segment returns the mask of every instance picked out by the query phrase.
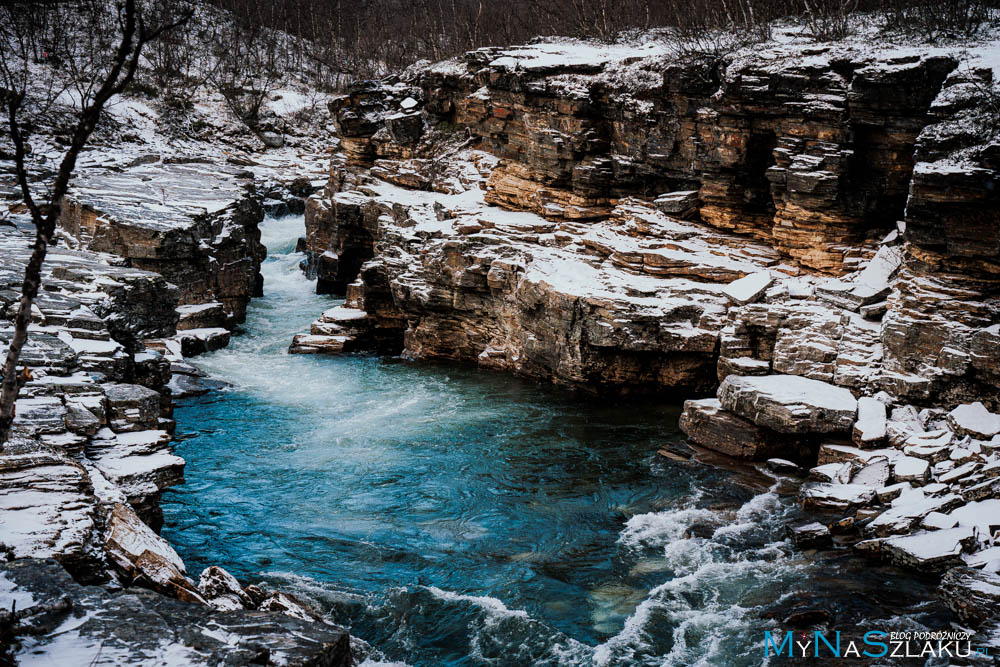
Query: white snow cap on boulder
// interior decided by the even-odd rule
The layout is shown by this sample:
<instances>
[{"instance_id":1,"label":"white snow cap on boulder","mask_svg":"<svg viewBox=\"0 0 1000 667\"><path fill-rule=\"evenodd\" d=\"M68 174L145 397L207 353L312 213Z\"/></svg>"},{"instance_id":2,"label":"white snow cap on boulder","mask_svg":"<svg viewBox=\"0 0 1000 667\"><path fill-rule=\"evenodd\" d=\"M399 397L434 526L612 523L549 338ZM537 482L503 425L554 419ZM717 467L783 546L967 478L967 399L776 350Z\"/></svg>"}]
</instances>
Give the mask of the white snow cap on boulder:
<instances>
[{"instance_id":1,"label":"white snow cap on boulder","mask_svg":"<svg viewBox=\"0 0 1000 667\"><path fill-rule=\"evenodd\" d=\"M980 402L975 402L971 404L964 404L957 407L948 414L948 422L957 432L979 439L987 440L1000 433L1000 415L991 412Z\"/></svg>"},{"instance_id":2,"label":"white snow cap on boulder","mask_svg":"<svg viewBox=\"0 0 1000 667\"><path fill-rule=\"evenodd\" d=\"M728 284L722 291L728 297L734 302L740 305L751 303L757 300L773 282L773 278L769 271L761 271L747 275Z\"/></svg>"},{"instance_id":3,"label":"white snow cap on boulder","mask_svg":"<svg viewBox=\"0 0 1000 667\"><path fill-rule=\"evenodd\" d=\"M718 391L718 398L725 409L750 420L757 424L782 433L822 433L850 431L854 424L857 411L857 401L849 390L821 381L793 375L743 376L730 375L723 381Z\"/></svg>"}]
</instances>

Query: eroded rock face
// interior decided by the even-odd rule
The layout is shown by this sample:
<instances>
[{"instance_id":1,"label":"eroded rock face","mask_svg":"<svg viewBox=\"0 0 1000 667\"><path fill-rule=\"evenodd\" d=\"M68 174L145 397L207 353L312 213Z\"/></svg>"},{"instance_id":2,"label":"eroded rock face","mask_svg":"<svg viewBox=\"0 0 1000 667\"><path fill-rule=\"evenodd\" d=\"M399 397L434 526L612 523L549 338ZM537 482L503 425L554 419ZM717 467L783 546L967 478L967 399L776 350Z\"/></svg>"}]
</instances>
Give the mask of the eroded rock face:
<instances>
[{"instance_id":1,"label":"eroded rock face","mask_svg":"<svg viewBox=\"0 0 1000 667\"><path fill-rule=\"evenodd\" d=\"M114 265L119 259L86 250L68 250L56 245L44 265L43 289L35 303L28 342L19 362L32 373L17 399L14 438L0 453L5 478L0 485L0 542L17 557L53 557L82 582L107 580L111 573L105 539L113 506L125 507L148 532L163 524L158 501L163 490L183 481L184 460L169 451L173 422L165 385L170 379L170 363L157 352L141 351L142 338L174 334L178 290L155 273ZM31 236L18 228L0 228L0 250L5 256L0 272L5 318L12 318ZM0 354L4 354L13 327L0 319Z\"/></svg>"},{"instance_id":2,"label":"eroded rock face","mask_svg":"<svg viewBox=\"0 0 1000 667\"><path fill-rule=\"evenodd\" d=\"M502 226L442 199L424 218L413 215L414 200L364 185L369 175L398 185L455 196L481 186L485 203L520 212L519 241L546 247L582 266L566 249L582 241L588 253L630 273L732 285L723 290L725 319L720 336L703 316L695 326L718 338L717 378L788 373L842 386L861 396L884 389L891 395L925 403L944 395L951 404L981 397L989 408L998 401L996 281L995 153L981 128L988 111L973 94L988 76L932 49L906 56L843 45L765 45L714 66L668 59L655 45L607 47L555 41L507 49L484 49L410 72L401 83L365 83L330 104L343 138L345 165L334 164L328 188L309 203L307 245L322 288L349 293L349 303L377 315L373 331L406 333L401 348L413 356L479 359L481 364L579 384L589 377L608 384L635 380L634 372L611 373L588 364L589 346L576 344L568 360L551 337L531 329L532 339L511 355L510 332L525 327L510 308L496 308L496 288L513 279L523 291L542 252L511 253L502 267L477 247ZM702 388L703 384L669 379L703 371L690 357L684 367L653 361L654 385ZM351 350L358 337L314 331L296 347L303 352ZM681 219L702 221L690 237L647 224L650 208L679 224ZM502 319L503 341L463 312ZM628 366L632 344L619 338L599 347L624 350L614 366ZM529 307L559 312L567 306L537 299ZM708 348L707 337L684 352L698 356ZM544 329L581 321L563 314ZM836 280L821 280L814 272L844 276ZM484 274L492 298L482 296ZM713 234L707 226L736 234ZM628 289L644 293L637 280Z\"/></svg>"},{"instance_id":3,"label":"eroded rock face","mask_svg":"<svg viewBox=\"0 0 1000 667\"><path fill-rule=\"evenodd\" d=\"M24 559L4 564L0 571L0 595L19 600L18 610L47 605L67 598L70 604L59 610L28 617L28 628L73 628L59 632L40 632L17 639L16 655L28 656L37 661L80 659L95 665L138 665L161 664L217 665L279 664L292 666L323 665L331 667L348 667L353 664L348 633L344 629L315 620L297 618L287 614L244 610L221 611L202 604L192 604L139 588L115 593L102 587L78 585L55 561Z\"/></svg>"},{"instance_id":4,"label":"eroded rock face","mask_svg":"<svg viewBox=\"0 0 1000 667\"><path fill-rule=\"evenodd\" d=\"M965 567L957 567L950 570L943 576L937 594L961 620L976 627L993 617L1000 602L1000 577L994 572L986 572Z\"/></svg>"},{"instance_id":5,"label":"eroded rock face","mask_svg":"<svg viewBox=\"0 0 1000 667\"><path fill-rule=\"evenodd\" d=\"M1000 378L1000 330L997 305L1000 294L1000 143L991 128L996 116L982 107L982 86L993 77L989 69L964 68L950 74L931 109L934 121L917 137L916 164L908 197L905 234L908 246L899 278L890 297L883 334L888 372L885 385L888 392L914 400L933 399L951 404L981 400L995 409L1000 408L997 392Z\"/></svg>"},{"instance_id":6,"label":"eroded rock face","mask_svg":"<svg viewBox=\"0 0 1000 667\"><path fill-rule=\"evenodd\" d=\"M382 137L387 118L399 118L402 98L423 100L429 126L449 122L482 138L484 148L502 160L487 184L487 201L509 208L532 211L551 219L583 220L605 218L621 195L696 190L701 218L713 226L765 239L809 267L839 273L850 260L849 246L864 238L869 228L890 225L902 214L913 165L913 148L943 81L958 64L951 58L930 56L892 62L843 47L811 47L807 58L789 49L761 49L716 68L711 64L678 62L651 44L641 49L556 43L506 49L482 49L417 72L410 88L393 91L367 84L330 105L344 138L348 162L368 165L379 158L410 157L391 136Z\"/></svg>"},{"instance_id":7,"label":"eroded rock face","mask_svg":"<svg viewBox=\"0 0 1000 667\"><path fill-rule=\"evenodd\" d=\"M358 275L330 273L341 285L349 279L347 312L327 313L314 324L309 336L297 337L293 352L340 352L367 347L399 349L414 357L460 359L489 368L504 369L590 390L601 388L639 390L670 388L707 392L713 385L717 334L728 299L721 290L724 284L778 259L763 246L725 235L699 239L697 226L668 218L655 210L622 203L608 223L574 226L554 223L532 214L514 214L484 204L479 189L461 189L453 194L417 193L381 182L332 196L329 211L340 212L327 220L308 213L323 207L310 203L306 219L311 238L330 245L317 257L320 272L326 254L344 258L357 237L365 240L353 257L368 256ZM349 316L351 309L362 308L367 315Z\"/></svg>"},{"instance_id":8,"label":"eroded rock face","mask_svg":"<svg viewBox=\"0 0 1000 667\"><path fill-rule=\"evenodd\" d=\"M99 547L98 518L91 480L83 466L58 453L39 448L37 444L26 438L16 436L5 444L4 456L0 458L0 541L13 557L55 558L68 570L85 580L99 580L103 575L102 558Z\"/></svg>"},{"instance_id":9,"label":"eroded rock face","mask_svg":"<svg viewBox=\"0 0 1000 667\"><path fill-rule=\"evenodd\" d=\"M129 266L159 274L178 288L178 304L202 306L201 318L182 323L181 328L230 327L243 321L250 298L260 292L259 266L265 255L257 225L265 214L253 190L253 174L220 165L179 164L171 165L141 165L120 173L85 174L77 179L61 210L60 227L79 247L123 257ZM206 304L218 304L216 311L204 310Z\"/></svg>"}]
</instances>

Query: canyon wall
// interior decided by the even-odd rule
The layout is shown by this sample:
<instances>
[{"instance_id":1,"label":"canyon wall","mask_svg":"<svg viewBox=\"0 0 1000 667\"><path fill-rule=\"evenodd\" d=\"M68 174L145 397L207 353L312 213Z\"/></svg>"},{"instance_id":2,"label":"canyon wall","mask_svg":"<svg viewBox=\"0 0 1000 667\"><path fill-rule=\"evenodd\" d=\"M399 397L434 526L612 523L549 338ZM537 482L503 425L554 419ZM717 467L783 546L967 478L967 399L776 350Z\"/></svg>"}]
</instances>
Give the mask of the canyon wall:
<instances>
[{"instance_id":1,"label":"canyon wall","mask_svg":"<svg viewBox=\"0 0 1000 667\"><path fill-rule=\"evenodd\" d=\"M439 64L412 68L402 79L360 85L330 105L342 137L343 163L335 163L327 189L307 203L307 244L322 291L344 292L370 316L345 328L337 312L317 324L300 352L359 348L377 331L381 347L419 357L458 358L577 386L710 391L725 375L792 372L870 393L882 389L908 401L998 399L998 143L979 91L991 81L992 71L936 49L869 49L848 45L769 45L724 61L671 59L656 45L597 47L571 41L504 49L482 49ZM779 280L750 305L724 290L733 280L763 271Z\"/></svg>"},{"instance_id":2,"label":"canyon wall","mask_svg":"<svg viewBox=\"0 0 1000 667\"><path fill-rule=\"evenodd\" d=\"M724 59L675 59L661 45L597 46L563 39L507 49L482 49L436 65L416 65L401 77L358 85L329 105L342 137L326 188L307 202L305 248L320 291L345 294L345 305L328 310L291 343L290 352L331 354L373 350L421 359L452 358L597 393L672 392L686 397L679 425L691 445L746 459L766 459L775 474L804 476L798 500L816 519L788 527L792 542L804 548L852 544L858 553L934 574L953 569L941 594L961 618L995 616L988 603L962 606L983 569L996 572L999 536L985 518L1000 511L1000 140L993 69L981 57L1000 50L998 44L966 50L850 43L821 45L802 38L759 46Z\"/></svg>"},{"instance_id":3,"label":"canyon wall","mask_svg":"<svg viewBox=\"0 0 1000 667\"><path fill-rule=\"evenodd\" d=\"M253 174L236 168L197 163L140 165L124 172L85 173L76 179L61 211L60 228L74 247L119 256L128 266L160 274L178 288L177 329L193 332L187 345L191 352L197 352L199 337L217 347L228 340L228 331L244 320L250 299L261 294L262 280L258 269L266 254L257 225L265 214L255 190Z\"/></svg>"}]
</instances>

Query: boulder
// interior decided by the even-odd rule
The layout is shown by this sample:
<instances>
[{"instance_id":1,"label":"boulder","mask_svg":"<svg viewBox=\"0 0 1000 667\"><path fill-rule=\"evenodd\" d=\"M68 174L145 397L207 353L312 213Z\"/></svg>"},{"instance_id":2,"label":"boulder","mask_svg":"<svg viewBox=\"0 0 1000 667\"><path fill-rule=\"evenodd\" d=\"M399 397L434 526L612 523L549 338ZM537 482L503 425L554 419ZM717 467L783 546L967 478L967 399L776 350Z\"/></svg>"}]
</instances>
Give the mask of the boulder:
<instances>
[{"instance_id":1,"label":"boulder","mask_svg":"<svg viewBox=\"0 0 1000 667\"><path fill-rule=\"evenodd\" d=\"M184 575L185 571L184 563L170 545L143 523L129 506L119 503L111 507L105 522L104 547L110 561L121 574L126 582L147 587L183 601L205 603L204 597Z\"/></svg>"},{"instance_id":2,"label":"boulder","mask_svg":"<svg viewBox=\"0 0 1000 667\"><path fill-rule=\"evenodd\" d=\"M236 579L231 574L221 567L213 565L202 571L198 583L198 589L211 606L220 609L229 610L255 607L251 599Z\"/></svg>"},{"instance_id":3,"label":"boulder","mask_svg":"<svg viewBox=\"0 0 1000 667\"><path fill-rule=\"evenodd\" d=\"M66 405L65 423L68 430L78 434L90 436L95 435L101 426L101 420L96 417L91 411L81 404L67 400Z\"/></svg>"},{"instance_id":4,"label":"boulder","mask_svg":"<svg viewBox=\"0 0 1000 667\"><path fill-rule=\"evenodd\" d=\"M403 146L410 146L416 144L420 139L424 131L424 123L423 116L418 112L414 112L408 113L402 112L385 117L385 121L386 127L390 135L395 142Z\"/></svg>"},{"instance_id":5,"label":"boulder","mask_svg":"<svg viewBox=\"0 0 1000 667\"><path fill-rule=\"evenodd\" d=\"M876 399L869 397L858 398L858 419L852 430L852 441L860 447L874 447L883 444L887 435L887 418L885 405Z\"/></svg>"},{"instance_id":6,"label":"boulder","mask_svg":"<svg viewBox=\"0 0 1000 667\"><path fill-rule=\"evenodd\" d=\"M259 137L264 144L269 148L280 148L284 146L284 137L279 133L268 131L264 131L259 134Z\"/></svg>"},{"instance_id":7,"label":"boulder","mask_svg":"<svg viewBox=\"0 0 1000 667\"><path fill-rule=\"evenodd\" d=\"M954 567L945 573L937 590L938 597L964 622L977 627L995 616L1000 606L1000 575L966 567Z\"/></svg>"},{"instance_id":8,"label":"boulder","mask_svg":"<svg viewBox=\"0 0 1000 667\"><path fill-rule=\"evenodd\" d=\"M1000 433L1000 414L991 413L981 402L960 405L947 414L948 422L956 432L983 440L988 440Z\"/></svg>"},{"instance_id":9,"label":"boulder","mask_svg":"<svg viewBox=\"0 0 1000 667\"><path fill-rule=\"evenodd\" d=\"M107 399L108 419L111 429L116 432L140 431L157 428L161 410L161 401L160 394L141 385L127 384L111 384L102 386Z\"/></svg>"},{"instance_id":10,"label":"boulder","mask_svg":"<svg viewBox=\"0 0 1000 667\"><path fill-rule=\"evenodd\" d=\"M866 485L812 482L803 485L800 490L799 499L804 509L823 512L845 512L865 506L871 503L875 496L875 489Z\"/></svg>"},{"instance_id":11,"label":"boulder","mask_svg":"<svg viewBox=\"0 0 1000 667\"><path fill-rule=\"evenodd\" d=\"M925 484L928 480L930 476L930 464L925 460L909 456L904 456L898 458L892 462L893 476L897 482L910 482L914 484L921 485Z\"/></svg>"},{"instance_id":12,"label":"boulder","mask_svg":"<svg viewBox=\"0 0 1000 667\"><path fill-rule=\"evenodd\" d=\"M842 432L849 431L854 424L857 411L857 401L849 390L823 382L798 376L773 375L754 377L728 376L720 386L717 394L722 407L757 424L781 433L793 434Z\"/></svg>"},{"instance_id":13,"label":"boulder","mask_svg":"<svg viewBox=\"0 0 1000 667\"><path fill-rule=\"evenodd\" d=\"M734 457L748 459L762 459L780 450L784 444L778 435L749 421L724 410L717 399L685 400L678 427L696 444Z\"/></svg>"}]
</instances>

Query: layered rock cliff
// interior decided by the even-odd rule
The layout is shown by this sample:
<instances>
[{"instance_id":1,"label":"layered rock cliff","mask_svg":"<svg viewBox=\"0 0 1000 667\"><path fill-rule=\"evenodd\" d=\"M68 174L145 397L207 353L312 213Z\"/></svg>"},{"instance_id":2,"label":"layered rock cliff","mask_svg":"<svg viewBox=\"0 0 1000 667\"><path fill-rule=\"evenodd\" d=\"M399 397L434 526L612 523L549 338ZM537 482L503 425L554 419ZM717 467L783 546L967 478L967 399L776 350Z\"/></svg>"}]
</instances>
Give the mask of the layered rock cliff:
<instances>
[{"instance_id":1,"label":"layered rock cliff","mask_svg":"<svg viewBox=\"0 0 1000 667\"><path fill-rule=\"evenodd\" d=\"M250 298L261 293L260 263L266 255L257 226L265 214L255 190L253 174L237 168L193 163L140 165L124 171L85 174L78 178L61 211L60 228L74 247L120 256L128 266L158 273L178 288L178 329L208 332L220 328L229 330L244 320Z\"/></svg>"},{"instance_id":2,"label":"layered rock cliff","mask_svg":"<svg viewBox=\"0 0 1000 667\"><path fill-rule=\"evenodd\" d=\"M341 134L345 164L335 165L329 185L307 205L307 245L321 290L348 293L349 303L363 308L384 349L401 349L410 356L459 358L583 387L713 389L725 375L787 372L822 379L863 392L884 389L904 400L926 401L945 393L953 402L977 397L996 405L997 244L996 141L975 91L988 87L993 72L938 49L868 49L855 45L774 45L721 61L670 59L657 44L610 48L561 41L511 49L482 49L441 64L413 68L402 80L360 85L330 105ZM758 305L746 306L721 289L738 278L764 270L779 281ZM313 327L332 349L365 347L355 318L348 331L335 313ZM324 340L314 337L300 349L319 350Z\"/></svg>"},{"instance_id":3,"label":"layered rock cliff","mask_svg":"<svg viewBox=\"0 0 1000 667\"><path fill-rule=\"evenodd\" d=\"M349 634L325 621L290 595L253 585L244 587L219 567L209 568L195 582L171 545L158 534L162 525L161 492L184 481L185 461L171 452L173 399L177 394L208 391L195 382L199 372L180 358L229 342L229 330L243 319L250 297L259 290L261 197L253 191L253 176L222 167L162 164L121 171L84 171L63 209L59 237L43 264L43 287L33 305L28 339L19 363L31 375L18 396L13 434L0 451L0 552L10 563L0 575L0 596L27 603L3 623L3 659L9 646L40 659L65 659L67 650L105 656L113 664L147 664L153 657L193 663L280 661L284 664L352 664ZM14 207L13 223L0 226L0 352L5 355L33 237L31 225ZM68 650L64 633L52 628L70 623L79 642ZM228 627L225 642L202 634L206 626ZM160 629L134 633L134 620L148 618Z\"/></svg>"}]
</instances>

